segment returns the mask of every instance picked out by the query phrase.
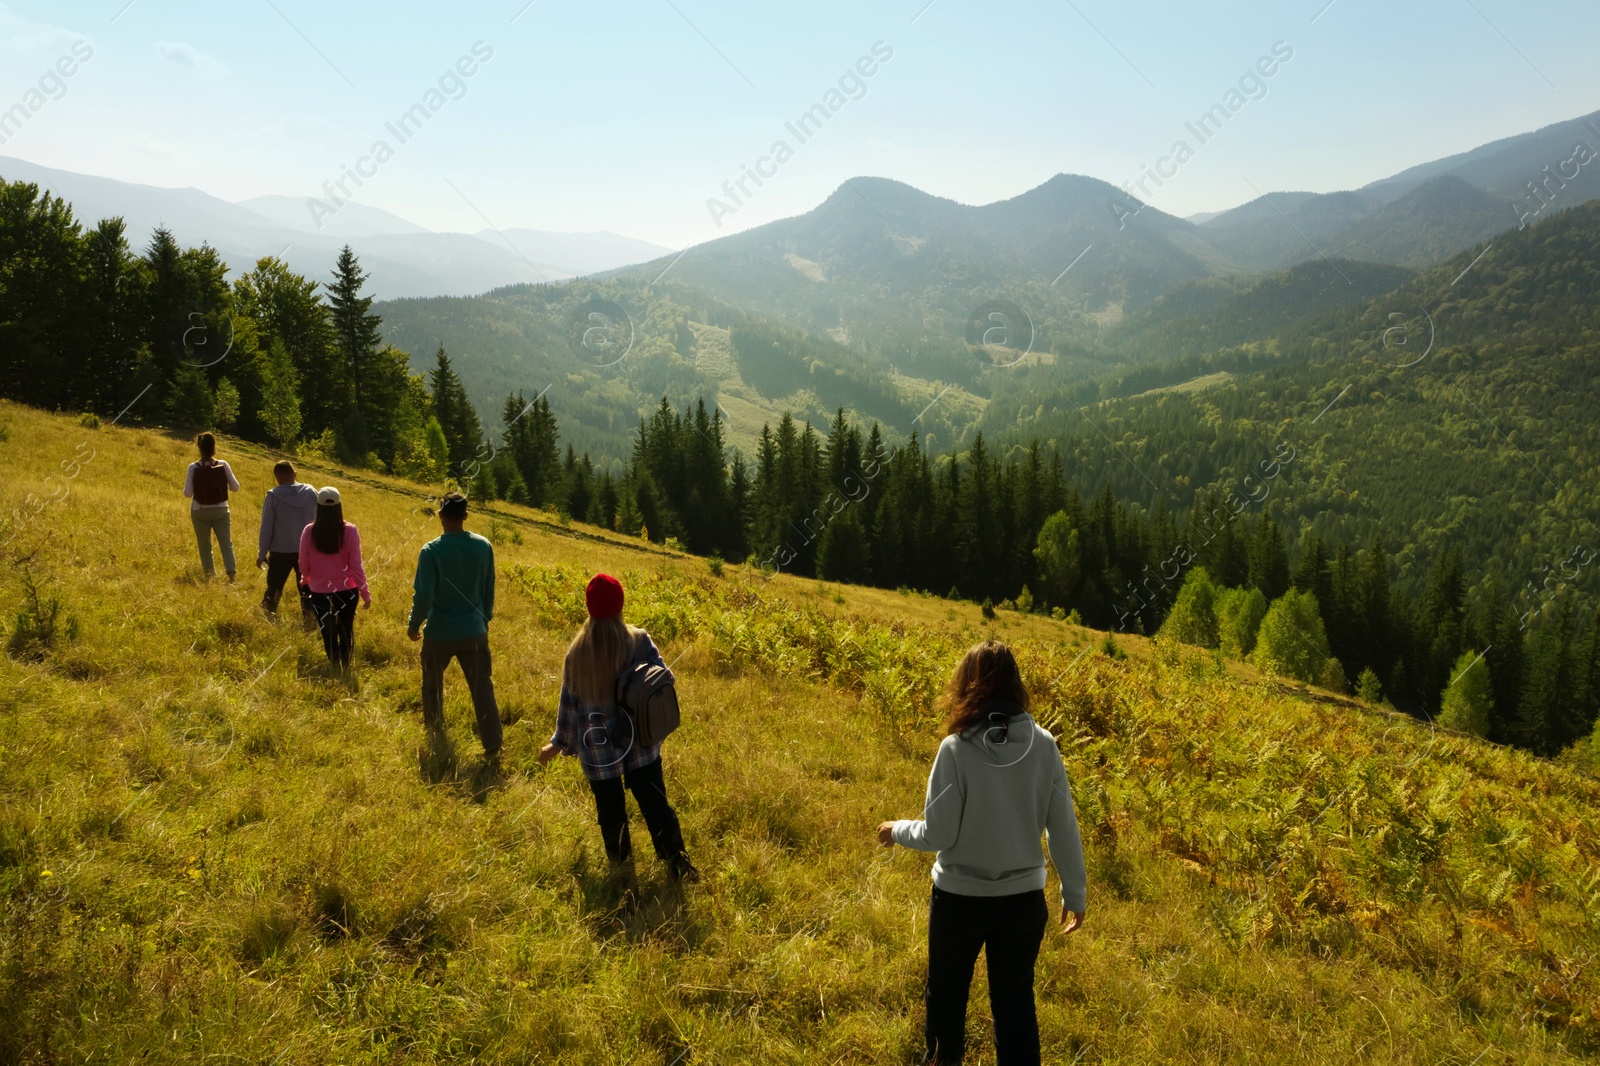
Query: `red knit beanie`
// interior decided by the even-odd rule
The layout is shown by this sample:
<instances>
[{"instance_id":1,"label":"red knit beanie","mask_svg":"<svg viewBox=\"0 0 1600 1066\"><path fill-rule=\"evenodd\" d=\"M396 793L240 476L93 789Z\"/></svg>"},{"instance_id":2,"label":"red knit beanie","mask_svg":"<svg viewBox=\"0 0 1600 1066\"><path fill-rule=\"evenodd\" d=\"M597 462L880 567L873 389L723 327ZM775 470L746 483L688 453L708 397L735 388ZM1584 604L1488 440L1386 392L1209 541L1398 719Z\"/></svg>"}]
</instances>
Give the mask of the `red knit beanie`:
<instances>
[{"instance_id":1,"label":"red knit beanie","mask_svg":"<svg viewBox=\"0 0 1600 1066\"><path fill-rule=\"evenodd\" d=\"M624 604L624 592L619 580L601 572L595 575L589 582L586 588L586 602L589 615L595 619L605 619L620 615Z\"/></svg>"}]
</instances>

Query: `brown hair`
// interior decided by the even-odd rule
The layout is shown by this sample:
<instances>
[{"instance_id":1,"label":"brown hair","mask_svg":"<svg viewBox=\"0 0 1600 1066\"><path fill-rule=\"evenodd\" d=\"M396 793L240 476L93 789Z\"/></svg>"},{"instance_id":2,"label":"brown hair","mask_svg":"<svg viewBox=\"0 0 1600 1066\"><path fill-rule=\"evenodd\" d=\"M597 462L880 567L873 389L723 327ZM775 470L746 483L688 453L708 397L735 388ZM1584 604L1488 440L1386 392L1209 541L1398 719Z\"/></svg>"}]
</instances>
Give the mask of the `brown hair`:
<instances>
[{"instance_id":1,"label":"brown hair","mask_svg":"<svg viewBox=\"0 0 1600 1066\"><path fill-rule=\"evenodd\" d=\"M214 457L216 448L215 436L210 432L202 432L196 436L196 443L201 456L208 459Z\"/></svg>"},{"instance_id":2,"label":"brown hair","mask_svg":"<svg viewBox=\"0 0 1600 1066\"><path fill-rule=\"evenodd\" d=\"M276 476L288 475L292 480L296 475L296 470L292 462L285 460L279 460L274 466L273 471Z\"/></svg>"},{"instance_id":3,"label":"brown hair","mask_svg":"<svg viewBox=\"0 0 1600 1066\"><path fill-rule=\"evenodd\" d=\"M988 704L998 701L1014 704L1019 711L1028 711L1029 697L1013 654L1006 644L991 639L974 646L963 657L939 701L946 714L946 734L959 734L987 720Z\"/></svg>"},{"instance_id":4,"label":"brown hair","mask_svg":"<svg viewBox=\"0 0 1600 1066\"><path fill-rule=\"evenodd\" d=\"M565 658L565 680L577 697L589 703L606 703L614 701L617 680L627 664L633 638L633 630L623 622L620 614L601 619L589 618L571 642Z\"/></svg>"}]
</instances>

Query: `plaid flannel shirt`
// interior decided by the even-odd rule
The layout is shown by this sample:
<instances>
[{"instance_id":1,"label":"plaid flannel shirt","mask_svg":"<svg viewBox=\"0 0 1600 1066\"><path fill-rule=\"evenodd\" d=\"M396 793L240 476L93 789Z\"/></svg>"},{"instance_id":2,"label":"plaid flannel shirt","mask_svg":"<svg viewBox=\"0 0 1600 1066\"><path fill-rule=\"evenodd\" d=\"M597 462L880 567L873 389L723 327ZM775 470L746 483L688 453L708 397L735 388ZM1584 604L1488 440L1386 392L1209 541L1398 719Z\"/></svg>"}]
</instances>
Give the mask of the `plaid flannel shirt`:
<instances>
[{"instance_id":1,"label":"plaid flannel shirt","mask_svg":"<svg viewBox=\"0 0 1600 1066\"><path fill-rule=\"evenodd\" d=\"M612 780L647 765L660 757L661 744L641 748L633 743L631 721L622 707L613 700L591 703L579 697L572 691L564 672L555 730L549 741L562 753L578 757L586 778L591 781ZM628 666L644 662L667 667L650 635L642 630L635 630L635 645Z\"/></svg>"}]
</instances>

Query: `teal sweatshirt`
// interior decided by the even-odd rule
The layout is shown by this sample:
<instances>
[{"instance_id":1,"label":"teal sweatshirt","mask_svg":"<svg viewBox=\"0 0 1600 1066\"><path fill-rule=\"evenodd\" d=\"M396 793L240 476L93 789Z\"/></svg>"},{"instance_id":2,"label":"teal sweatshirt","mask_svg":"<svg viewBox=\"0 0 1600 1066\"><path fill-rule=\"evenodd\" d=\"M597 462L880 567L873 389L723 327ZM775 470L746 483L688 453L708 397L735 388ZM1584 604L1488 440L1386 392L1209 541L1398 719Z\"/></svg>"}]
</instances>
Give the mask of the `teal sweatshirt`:
<instances>
[{"instance_id":1,"label":"teal sweatshirt","mask_svg":"<svg viewBox=\"0 0 1600 1066\"><path fill-rule=\"evenodd\" d=\"M1046 872L1040 839L1044 832L1060 881L1062 901L1070 911L1084 912L1086 901L1086 869L1069 781L1054 738L1025 713L1010 718L1002 741L998 729L977 728L964 737L950 734L941 742L929 779L923 819L895 821L892 832L895 842L914 850L938 852L932 873L936 886L954 894L977 896L1010 895L1045 888Z\"/></svg>"},{"instance_id":2,"label":"teal sweatshirt","mask_svg":"<svg viewBox=\"0 0 1600 1066\"><path fill-rule=\"evenodd\" d=\"M484 635L493 616L495 577L494 555L491 543L483 537L466 531L445 533L424 545L420 551L414 583L414 595L408 628L415 632L426 622L425 637L434 640L460 640Z\"/></svg>"}]
</instances>

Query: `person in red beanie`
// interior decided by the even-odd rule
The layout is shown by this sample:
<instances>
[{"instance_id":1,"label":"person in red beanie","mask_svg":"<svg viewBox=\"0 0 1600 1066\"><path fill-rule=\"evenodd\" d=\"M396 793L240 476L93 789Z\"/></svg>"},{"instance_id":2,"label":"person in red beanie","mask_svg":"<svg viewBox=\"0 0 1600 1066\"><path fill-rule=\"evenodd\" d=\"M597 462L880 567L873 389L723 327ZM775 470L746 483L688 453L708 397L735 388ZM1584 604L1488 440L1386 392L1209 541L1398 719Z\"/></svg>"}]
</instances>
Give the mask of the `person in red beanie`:
<instances>
[{"instance_id":1,"label":"person in red beanie","mask_svg":"<svg viewBox=\"0 0 1600 1066\"><path fill-rule=\"evenodd\" d=\"M586 586L586 601L589 617L574 638L566 654L555 732L539 754L541 766L560 754L577 757L594 794L603 841L614 872L624 876L631 874L632 851L625 790L632 792L648 827L654 848L673 880L698 881L699 874L686 853L679 821L666 796L660 744L644 748L633 743L631 724L616 698L617 683L626 668L643 662L667 668L649 633L623 623L624 590L615 577L597 573Z\"/></svg>"}]
</instances>

